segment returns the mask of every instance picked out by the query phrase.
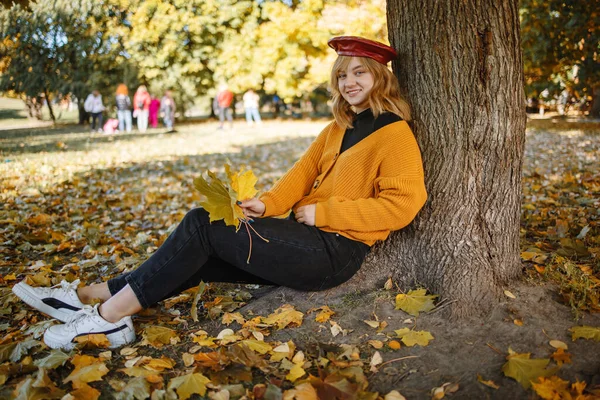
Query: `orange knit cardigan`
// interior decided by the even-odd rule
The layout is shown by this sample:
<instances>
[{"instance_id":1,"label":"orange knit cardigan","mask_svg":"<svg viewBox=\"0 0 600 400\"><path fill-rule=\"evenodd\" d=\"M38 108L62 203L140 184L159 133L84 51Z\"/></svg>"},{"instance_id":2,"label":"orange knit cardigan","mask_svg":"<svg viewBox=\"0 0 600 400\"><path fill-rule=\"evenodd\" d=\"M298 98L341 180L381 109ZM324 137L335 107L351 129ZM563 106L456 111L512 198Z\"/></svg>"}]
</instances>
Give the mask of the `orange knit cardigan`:
<instances>
[{"instance_id":1,"label":"orange knit cardigan","mask_svg":"<svg viewBox=\"0 0 600 400\"><path fill-rule=\"evenodd\" d=\"M269 191L260 196L266 207L264 216L277 216L304 205L316 204L316 227L324 231L337 233L354 240L360 241L370 246L379 240L385 240L392 231L401 229L410 223L424 204L427 197L420 151L409 125L404 121L392 123L374 132L339 155L345 131L333 121L324 129L301 158Z\"/></svg>"}]
</instances>

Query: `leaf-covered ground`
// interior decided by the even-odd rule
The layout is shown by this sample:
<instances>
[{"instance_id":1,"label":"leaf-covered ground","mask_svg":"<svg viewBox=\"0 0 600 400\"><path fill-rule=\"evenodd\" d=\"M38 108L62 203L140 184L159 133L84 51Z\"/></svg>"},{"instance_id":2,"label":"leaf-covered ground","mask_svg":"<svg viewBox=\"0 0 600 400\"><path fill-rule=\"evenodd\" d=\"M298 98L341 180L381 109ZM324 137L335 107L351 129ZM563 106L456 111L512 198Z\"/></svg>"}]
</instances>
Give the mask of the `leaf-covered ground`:
<instances>
[{"instance_id":1,"label":"leaf-covered ground","mask_svg":"<svg viewBox=\"0 0 600 400\"><path fill-rule=\"evenodd\" d=\"M23 278L33 285L50 286L64 279L97 282L136 266L154 252L186 212L201 201L191 182L207 167L223 176L223 165L229 161L236 169L244 163L259 177L257 188L263 191L293 164L326 122L268 122L254 129L239 122L233 130L218 131L215 123L180 126L177 133L165 135L164 130L108 136L73 127L0 132L0 359L0 398L147 398L184 398L203 395L208 398L293 399L337 398L394 399L463 398L531 398L536 393L543 398L597 398L600 394L600 324L599 311L600 275L600 123L540 120L529 124L524 168L522 236L523 280L506 288L506 298L487 318L452 323L441 317L444 299L430 312L432 299L418 292L401 297L393 283L372 294L349 293L333 304L315 304L308 295L292 298L268 296L269 288L210 285L201 294L191 290L143 313L135 318L138 340L127 347L108 351L102 337L91 337L72 353L51 352L39 340L50 319L19 302L9 289ZM204 302L205 309L196 310L195 300Z\"/></svg>"}]
</instances>

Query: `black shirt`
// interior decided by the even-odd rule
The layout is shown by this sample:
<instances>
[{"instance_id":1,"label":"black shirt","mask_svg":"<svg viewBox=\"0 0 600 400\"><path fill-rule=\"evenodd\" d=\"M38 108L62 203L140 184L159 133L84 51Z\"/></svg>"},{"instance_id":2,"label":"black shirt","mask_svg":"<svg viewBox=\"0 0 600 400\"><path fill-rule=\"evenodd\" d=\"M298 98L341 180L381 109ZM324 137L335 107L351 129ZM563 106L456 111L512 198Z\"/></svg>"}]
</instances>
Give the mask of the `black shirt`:
<instances>
[{"instance_id":1,"label":"black shirt","mask_svg":"<svg viewBox=\"0 0 600 400\"><path fill-rule=\"evenodd\" d=\"M371 109L368 109L356 115L352 124L353 128L346 129L340 151L340 154L353 146L374 132L392 123L403 120L398 116L389 112L382 113L375 119Z\"/></svg>"}]
</instances>

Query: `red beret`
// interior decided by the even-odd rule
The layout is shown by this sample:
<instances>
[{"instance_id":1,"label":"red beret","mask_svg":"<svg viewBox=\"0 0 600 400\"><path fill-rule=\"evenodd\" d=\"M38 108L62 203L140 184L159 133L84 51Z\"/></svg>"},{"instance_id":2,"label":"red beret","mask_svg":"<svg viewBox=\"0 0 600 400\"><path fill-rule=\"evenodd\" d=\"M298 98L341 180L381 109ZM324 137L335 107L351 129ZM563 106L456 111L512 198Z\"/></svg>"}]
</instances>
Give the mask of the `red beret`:
<instances>
[{"instance_id":1,"label":"red beret","mask_svg":"<svg viewBox=\"0 0 600 400\"><path fill-rule=\"evenodd\" d=\"M397 53L393 48L382 43L354 36L340 36L332 38L328 41L328 45L335 50L338 55L343 56L368 57L384 65L397 57Z\"/></svg>"}]
</instances>

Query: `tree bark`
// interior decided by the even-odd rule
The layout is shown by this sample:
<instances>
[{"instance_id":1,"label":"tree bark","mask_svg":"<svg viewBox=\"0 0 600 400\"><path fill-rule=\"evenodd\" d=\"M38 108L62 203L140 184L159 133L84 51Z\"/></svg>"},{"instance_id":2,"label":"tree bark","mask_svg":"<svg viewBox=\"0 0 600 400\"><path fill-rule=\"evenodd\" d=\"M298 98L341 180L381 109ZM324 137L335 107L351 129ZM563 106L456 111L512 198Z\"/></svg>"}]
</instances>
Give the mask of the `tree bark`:
<instances>
[{"instance_id":1,"label":"tree bark","mask_svg":"<svg viewBox=\"0 0 600 400\"><path fill-rule=\"evenodd\" d=\"M56 123L56 119L54 114L53 109L51 105L51 101L48 95L48 93L46 89L44 89L44 94L47 105L51 119L52 119L54 125Z\"/></svg>"},{"instance_id":2,"label":"tree bark","mask_svg":"<svg viewBox=\"0 0 600 400\"><path fill-rule=\"evenodd\" d=\"M592 88L592 97L590 110L589 115L590 117L599 118L600 118L600 85L599 85Z\"/></svg>"},{"instance_id":3,"label":"tree bark","mask_svg":"<svg viewBox=\"0 0 600 400\"><path fill-rule=\"evenodd\" d=\"M422 286L446 299L454 300L450 309L452 316L461 317L485 312L497 301L505 284L520 274L519 237L522 163L526 122L520 37L518 0L477 1L387 0L388 29L392 46L398 50L399 56L393 66L403 92L411 106L413 117L411 125L422 151L429 200L410 226L394 234L373 252L366 264L352 280L362 288L381 284L391 275L404 290Z\"/></svg>"}]
</instances>

